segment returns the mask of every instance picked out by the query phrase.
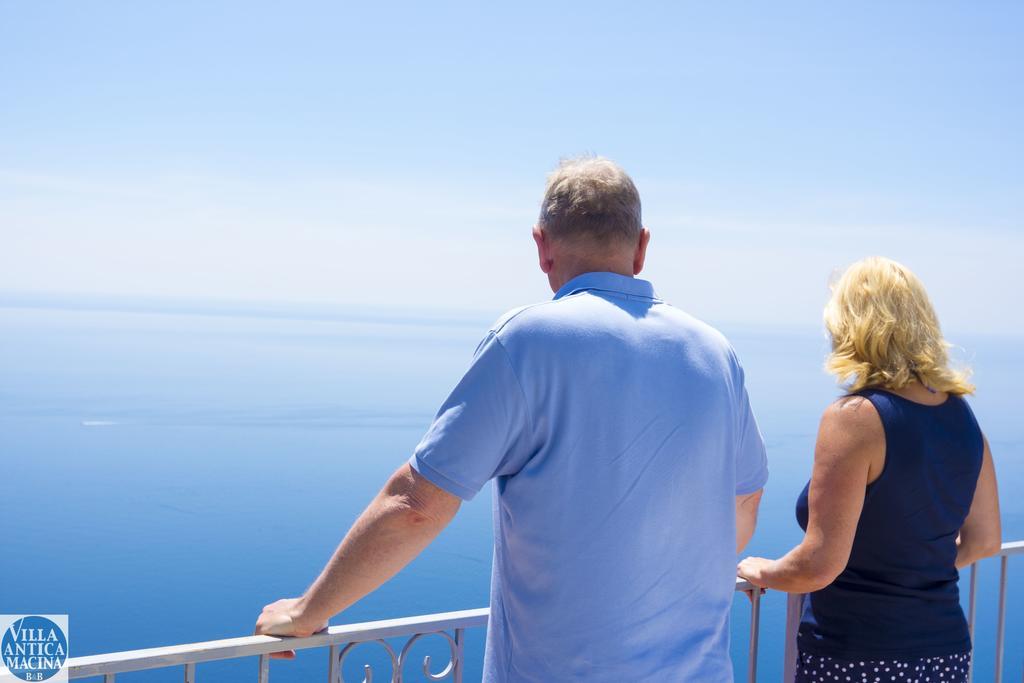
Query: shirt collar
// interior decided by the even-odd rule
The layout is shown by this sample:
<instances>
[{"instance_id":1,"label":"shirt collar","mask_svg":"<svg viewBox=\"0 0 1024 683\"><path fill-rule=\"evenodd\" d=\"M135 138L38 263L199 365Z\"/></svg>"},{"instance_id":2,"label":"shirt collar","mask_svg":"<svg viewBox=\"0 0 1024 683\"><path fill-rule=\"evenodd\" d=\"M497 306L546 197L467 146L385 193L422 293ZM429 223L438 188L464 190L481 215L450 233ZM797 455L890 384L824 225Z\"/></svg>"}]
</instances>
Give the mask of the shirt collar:
<instances>
[{"instance_id":1,"label":"shirt collar","mask_svg":"<svg viewBox=\"0 0 1024 683\"><path fill-rule=\"evenodd\" d=\"M609 272L588 272L575 277L562 286L554 296L555 300L580 292L590 290L598 290L612 292L630 296L652 299L657 298L652 285L649 281Z\"/></svg>"}]
</instances>

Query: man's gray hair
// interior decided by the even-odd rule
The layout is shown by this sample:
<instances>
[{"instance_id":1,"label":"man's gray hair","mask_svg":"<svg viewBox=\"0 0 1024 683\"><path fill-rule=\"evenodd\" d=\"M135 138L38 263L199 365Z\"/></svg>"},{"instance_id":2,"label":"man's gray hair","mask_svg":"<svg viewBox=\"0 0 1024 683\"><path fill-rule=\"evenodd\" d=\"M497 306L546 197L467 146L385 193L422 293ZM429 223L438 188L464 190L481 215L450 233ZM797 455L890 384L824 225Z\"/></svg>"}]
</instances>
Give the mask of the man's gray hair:
<instances>
[{"instance_id":1,"label":"man's gray hair","mask_svg":"<svg viewBox=\"0 0 1024 683\"><path fill-rule=\"evenodd\" d=\"M552 239L606 244L636 241L642 229L640 197L636 187L627 173L611 160L596 155L563 160L557 169L549 175L539 217L539 225Z\"/></svg>"}]
</instances>

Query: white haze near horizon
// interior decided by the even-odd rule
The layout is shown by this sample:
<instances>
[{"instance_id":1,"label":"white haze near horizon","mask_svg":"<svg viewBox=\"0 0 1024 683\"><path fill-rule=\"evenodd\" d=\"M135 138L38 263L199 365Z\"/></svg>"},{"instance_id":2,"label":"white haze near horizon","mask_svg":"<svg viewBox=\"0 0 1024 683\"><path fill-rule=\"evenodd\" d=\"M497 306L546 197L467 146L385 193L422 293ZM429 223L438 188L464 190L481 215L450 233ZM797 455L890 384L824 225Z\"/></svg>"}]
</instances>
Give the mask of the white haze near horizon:
<instances>
[{"instance_id":1,"label":"white haze near horizon","mask_svg":"<svg viewBox=\"0 0 1024 683\"><path fill-rule=\"evenodd\" d=\"M0 259L0 301L17 302L26 295L47 294L50 298L105 295L250 303L347 305L386 310L471 311L486 315L551 296L545 278L538 269L529 230L535 217L543 175L538 183L493 187L432 177L423 182L331 178L263 183L207 178L122 179L106 183L0 174L0 181L21 188L19 229L6 233ZM1024 321L1015 311L1020 288L1013 286L1024 244L1021 232L937 223L929 226L848 220L843 205L857 198L833 198L796 211L776 206L732 208L716 204L715 192L704 187L635 173L645 201L645 222L654 234L644 277L653 280L661 296L704 319L735 324L808 327L818 325L830 278L855 259L879 253L908 263L926 281L948 331L1017 335L1024 333Z\"/></svg>"}]
</instances>

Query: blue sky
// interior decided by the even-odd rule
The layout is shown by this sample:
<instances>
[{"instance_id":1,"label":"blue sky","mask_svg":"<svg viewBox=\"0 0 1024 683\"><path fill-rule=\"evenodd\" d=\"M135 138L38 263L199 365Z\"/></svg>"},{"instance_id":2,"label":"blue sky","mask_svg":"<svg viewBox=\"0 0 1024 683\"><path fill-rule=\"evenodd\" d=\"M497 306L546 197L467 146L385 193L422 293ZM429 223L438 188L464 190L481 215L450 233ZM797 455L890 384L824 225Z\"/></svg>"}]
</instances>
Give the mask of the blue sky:
<instances>
[{"instance_id":1,"label":"blue sky","mask_svg":"<svg viewBox=\"0 0 1024 683\"><path fill-rule=\"evenodd\" d=\"M645 221L654 234L648 274L664 297L713 322L817 326L830 274L851 261L876 252L905 261L924 277L948 330L1024 334L1018 277L1024 246L1024 4L1008 2L796 3L533 3L137 2L5 2L0 6L0 293L9 299L40 293L343 304L498 311L549 296L528 238L546 173L563 156L593 151L616 159L634 175L644 199Z\"/></svg>"}]
</instances>

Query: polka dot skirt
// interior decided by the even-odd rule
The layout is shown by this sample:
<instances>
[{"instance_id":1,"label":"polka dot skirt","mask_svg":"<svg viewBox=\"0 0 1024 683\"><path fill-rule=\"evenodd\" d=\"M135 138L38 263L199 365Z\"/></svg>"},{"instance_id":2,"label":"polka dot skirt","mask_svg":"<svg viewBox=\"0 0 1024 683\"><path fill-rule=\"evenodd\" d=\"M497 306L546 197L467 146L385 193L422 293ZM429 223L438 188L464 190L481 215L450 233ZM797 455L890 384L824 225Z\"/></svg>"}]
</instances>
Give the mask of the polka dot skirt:
<instances>
[{"instance_id":1,"label":"polka dot skirt","mask_svg":"<svg viewBox=\"0 0 1024 683\"><path fill-rule=\"evenodd\" d=\"M857 660L851 661L808 654L800 651L795 682L800 683L848 682L855 683L966 683L971 657L970 653L906 660Z\"/></svg>"}]
</instances>

